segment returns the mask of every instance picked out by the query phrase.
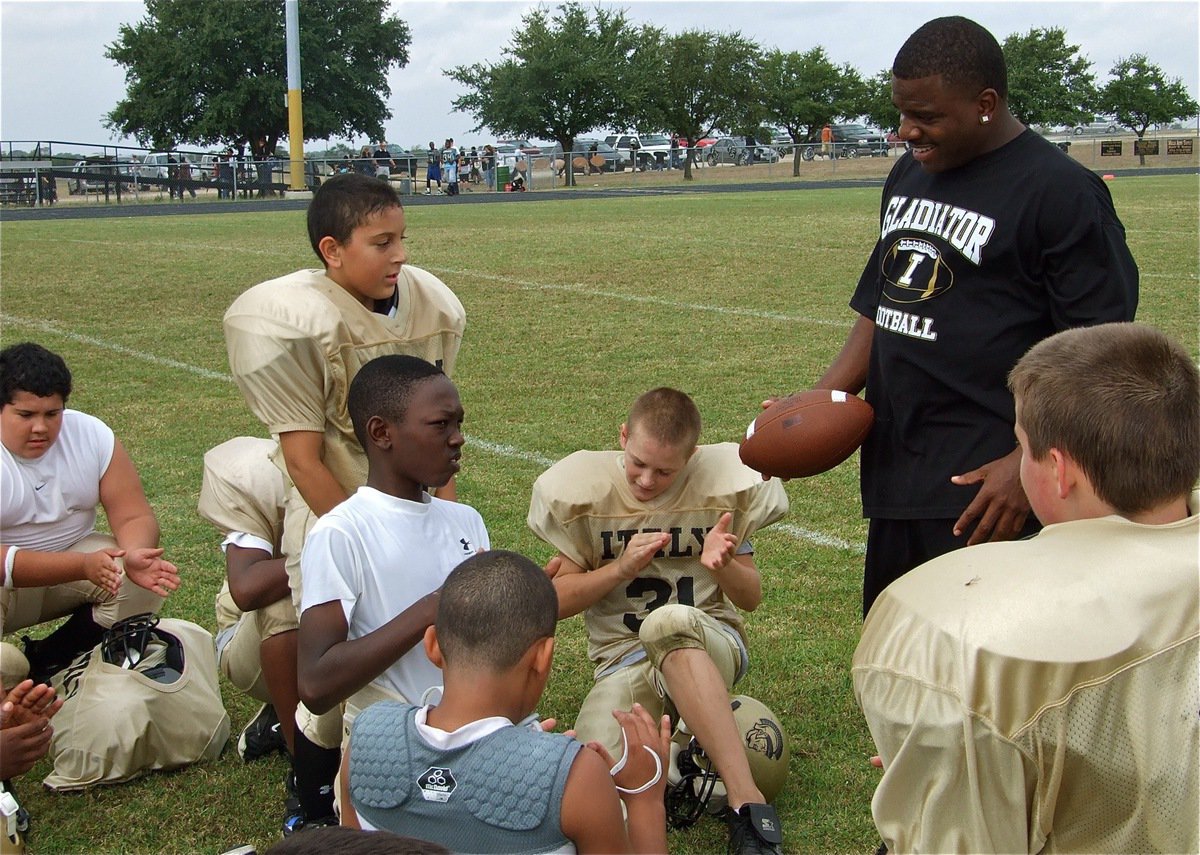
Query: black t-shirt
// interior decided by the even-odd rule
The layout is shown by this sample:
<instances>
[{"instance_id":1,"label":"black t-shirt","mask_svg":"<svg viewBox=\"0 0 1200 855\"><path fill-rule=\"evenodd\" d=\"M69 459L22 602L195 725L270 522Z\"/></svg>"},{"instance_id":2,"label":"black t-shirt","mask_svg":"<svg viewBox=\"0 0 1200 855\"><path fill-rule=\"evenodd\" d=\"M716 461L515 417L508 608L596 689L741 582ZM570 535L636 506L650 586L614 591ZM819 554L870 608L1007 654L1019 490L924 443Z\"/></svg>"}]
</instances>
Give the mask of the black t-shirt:
<instances>
[{"instance_id":1,"label":"black t-shirt","mask_svg":"<svg viewBox=\"0 0 1200 855\"><path fill-rule=\"evenodd\" d=\"M1006 385L1007 372L1033 344L1064 328L1133 319L1138 297L1138 273L1105 182L1035 133L1028 130L1008 144L957 169L938 174L927 173L908 153L900 158L888 177L882 196L880 238L862 274L850 306L876 323L865 396L875 409L876 423L862 450L861 480L864 515L882 519L956 518L978 491L978 485L956 486L948 480L1013 451L1014 400Z\"/></svg>"}]
</instances>

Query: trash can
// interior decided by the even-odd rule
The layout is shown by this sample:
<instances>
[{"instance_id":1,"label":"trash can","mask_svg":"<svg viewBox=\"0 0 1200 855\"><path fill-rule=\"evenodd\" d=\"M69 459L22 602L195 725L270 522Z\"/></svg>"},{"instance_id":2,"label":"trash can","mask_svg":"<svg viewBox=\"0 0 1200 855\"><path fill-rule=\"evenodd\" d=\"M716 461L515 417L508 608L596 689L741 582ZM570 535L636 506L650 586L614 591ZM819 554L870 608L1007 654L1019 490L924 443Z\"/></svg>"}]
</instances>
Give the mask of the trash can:
<instances>
[{"instance_id":1,"label":"trash can","mask_svg":"<svg viewBox=\"0 0 1200 855\"><path fill-rule=\"evenodd\" d=\"M505 165L497 166L495 171L496 175L496 190L503 191L510 181L511 171L509 166Z\"/></svg>"},{"instance_id":2,"label":"trash can","mask_svg":"<svg viewBox=\"0 0 1200 855\"><path fill-rule=\"evenodd\" d=\"M411 178L407 176L402 176L399 178L400 192L401 195L411 195L413 192L413 183Z\"/></svg>"}]
</instances>

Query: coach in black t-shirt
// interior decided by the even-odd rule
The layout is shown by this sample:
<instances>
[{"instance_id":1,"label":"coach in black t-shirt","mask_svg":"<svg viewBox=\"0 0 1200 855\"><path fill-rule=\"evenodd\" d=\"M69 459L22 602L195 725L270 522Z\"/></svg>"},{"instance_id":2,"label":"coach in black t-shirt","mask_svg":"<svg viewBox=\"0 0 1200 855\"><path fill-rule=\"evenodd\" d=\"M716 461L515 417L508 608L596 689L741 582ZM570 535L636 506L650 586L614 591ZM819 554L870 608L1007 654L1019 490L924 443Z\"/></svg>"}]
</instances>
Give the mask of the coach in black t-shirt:
<instances>
[{"instance_id":1,"label":"coach in black t-shirt","mask_svg":"<svg viewBox=\"0 0 1200 855\"><path fill-rule=\"evenodd\" d=\"M999 44L983 27L960 16L926 22L902 46L892 67L893 101L901 113L900 136L909 146L889 175L882 195L879 238L849 305L860 314L843 349L815 386L865 392L877 421L862 450L861 486L864 515L870 519L864 579L863 615L890 582L927 560L964 545L1017 537L1037 530L1019 480L1019 453L1013 433L1014 403L1005 383L1008 371L1033 344L1064 328L1133 320L1138 298L1138 273L1106 185L1100 178L1019 122L1007 108L1007 73Z\"/></svg>"}]
</instances>

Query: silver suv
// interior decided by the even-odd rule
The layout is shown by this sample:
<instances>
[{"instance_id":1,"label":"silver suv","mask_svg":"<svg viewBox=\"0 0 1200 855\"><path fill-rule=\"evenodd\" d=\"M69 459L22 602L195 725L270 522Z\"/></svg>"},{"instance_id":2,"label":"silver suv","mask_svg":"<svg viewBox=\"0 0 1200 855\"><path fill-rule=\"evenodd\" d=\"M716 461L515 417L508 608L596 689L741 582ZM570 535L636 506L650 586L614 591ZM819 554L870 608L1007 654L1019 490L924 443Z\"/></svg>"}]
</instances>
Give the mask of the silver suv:
<instances>
[{"instance_id":1,"label":"silver suv","mask_svg":"<svg viewBox=\"0 0 1200 855\"><path fill-rule=\"evenodd\" d=\"M605 142L618 152L624 162L634 163L633 151L637 152L636 162L638 171L667 168L670 161L670 139L662 134L612 134L605 137Z\"/></svg>"}]
</instances>

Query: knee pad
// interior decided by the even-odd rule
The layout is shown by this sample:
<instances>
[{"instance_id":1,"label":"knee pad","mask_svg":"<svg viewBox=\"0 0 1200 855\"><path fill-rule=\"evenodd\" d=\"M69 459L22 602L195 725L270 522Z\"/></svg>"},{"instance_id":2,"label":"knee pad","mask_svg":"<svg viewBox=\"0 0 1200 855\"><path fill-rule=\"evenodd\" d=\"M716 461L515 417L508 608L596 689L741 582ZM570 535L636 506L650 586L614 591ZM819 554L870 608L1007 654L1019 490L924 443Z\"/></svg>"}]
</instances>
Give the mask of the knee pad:
<instances>
[{"instance_id":1,"label":"knee pad","mask_svg":"<svg viewBox=\"0 0 1200 855\"><path fill-rule=\"evenodd\" d=\"M668 604L652 611L643 622L639 631L639 639L652 664L657 670L668 653L678 649L706 649L704 633L700 620L702 612L694 607L678 604Z\"/></svg>"}]
</instances>

